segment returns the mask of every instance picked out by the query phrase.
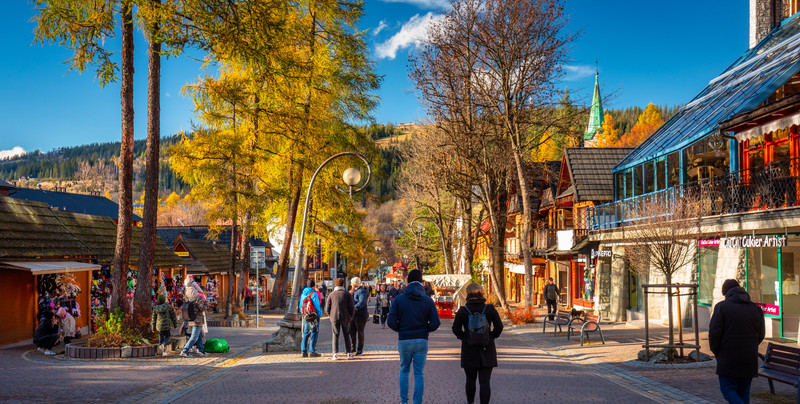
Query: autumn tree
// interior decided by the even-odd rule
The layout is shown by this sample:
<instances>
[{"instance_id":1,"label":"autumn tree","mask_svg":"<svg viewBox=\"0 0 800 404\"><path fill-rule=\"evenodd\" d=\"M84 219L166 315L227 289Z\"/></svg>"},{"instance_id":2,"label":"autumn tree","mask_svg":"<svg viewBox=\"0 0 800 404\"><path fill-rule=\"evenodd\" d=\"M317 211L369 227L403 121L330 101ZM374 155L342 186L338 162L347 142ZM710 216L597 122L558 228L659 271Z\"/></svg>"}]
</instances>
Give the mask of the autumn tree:
<instances>
[{"instance_id":1,"label":"autumn tree","mask_svg":"<svg viewBox=\"0 0 800 404\"><path fill-rule=\"evenodd\" d=\"M116 243L112 276L111 308L123 307L126 290L126 276L130 261L133 159L133 72L133 56L134 4L133 0L87 2L76 0L35 0L34 5L38 14L32 19L36 22L35 39L41 43L56 43L74 51L67 61L70 71L74 69L82 72L93 65L101 88L120 79L121 116L121 144L119 164L119 206ZM119 36L121 40L121 46L119 62L113 61L114 52L105 47L107 39Z\"/></svg>"},{"instance_id":2,"label":"autumn tree","mask_svg":"<svg viewBox=\"0 0 800 404\"><path fill-rule=\"evenodd\" d=\"M638 118L635 125L631 129L630 133L626 133L621 136L617 145L619 147L635 147L640 144L664 123L659 108L650 102Z\"/></svg>"},{"instance_id":3,"label":"autumn tree","mask_svg":"<svg viewBox=\"0 0 800 404\"><path fill-rule=\"evenodd\" d=\"M614 120L612 115L609 112L605 113L603 122L601 127L597 135L596 140L595 147L614 147L618 140L618 130L615 126Z\"/></svg>"}]
</instances>

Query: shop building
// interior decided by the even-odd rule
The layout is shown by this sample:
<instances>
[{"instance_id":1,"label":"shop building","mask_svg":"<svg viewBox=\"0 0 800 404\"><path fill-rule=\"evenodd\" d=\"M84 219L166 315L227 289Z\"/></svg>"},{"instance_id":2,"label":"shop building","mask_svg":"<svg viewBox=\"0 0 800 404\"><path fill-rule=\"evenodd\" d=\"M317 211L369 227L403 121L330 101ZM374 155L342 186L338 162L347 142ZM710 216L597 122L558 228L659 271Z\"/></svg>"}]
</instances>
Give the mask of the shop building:
<instances>
[{"instance_id":1,"label":"shop building","mask_svg":"<svg viewBox=\"0 0 800 404\"><path fill-rule=\"evenodd\" d=\"M600 255L597 286L603 303L600 314L607 319L618 321L640 318L643 304L641 284L659 281L655 274L637 276L626 268L624 257L626 247L631 247L624 233L654 217L670 217L689 206L696 216L696 229L687 233L684 243L697 258L693 264L684 266L676 275L674 282L698 284L699 322L701 328L706 328L714 304L722 300L721 284L727 278L738 279L764 311L767 318L767 336L797 340L800 314L800 212L797 195L800 184L800 136L797 131L800 120L800 19L796 4L782 9L779 1L764 8L775 15L791 16L765 30L753 46L613 169L615 202L589 209L591 240L597 243ZM653 319L667 318L664 297L652 297L648 301ZM752 16L754 27L766 21L757 14ZM687 311L682 318L689 318L688 301L680 305Z\"/></svg>"},{"instance_id":2,"label":"shop building","mask_svg":"<svg viewBox=\"0 0 800 404\"><path fill-rule=\"evenodd\" d=\"M76 319L76 325L87 333L93 309L106 307L111 292L110 273L113 262L116 239L116 226L111 218L53 210L47 203L0 197L0 293L7 299L0 312L4 320L0 328L0 345L29 340L33 337L40 312L61 307L68 309ZM183 262L156 239L154 276L161 270L181 269ZM133 228L132 235L128 294L132 295L141 237L140 228Z\"/></svg>"}]
</instances>

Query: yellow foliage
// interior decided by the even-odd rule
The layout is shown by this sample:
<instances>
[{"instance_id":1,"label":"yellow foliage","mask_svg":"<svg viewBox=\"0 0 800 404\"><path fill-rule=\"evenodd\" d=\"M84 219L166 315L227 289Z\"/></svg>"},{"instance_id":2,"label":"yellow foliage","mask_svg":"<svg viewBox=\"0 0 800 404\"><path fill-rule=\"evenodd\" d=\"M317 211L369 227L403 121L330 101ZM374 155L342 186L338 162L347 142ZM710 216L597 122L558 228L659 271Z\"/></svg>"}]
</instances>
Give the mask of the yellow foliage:
<instances>
[{"instance_id":1,"label":"yellow foliage","mask_svg":"<svg viewBox=\"0 0 800 404\"><path fill-rule=\"evenodd\" d=\"M658 108L654 104L650 103L638 118L630 133L626 133L621 137L618 145L621 147L634 147L639 145L657 129L664 123Z\"/></svg>"},{"instance_id":2,"label":"yellow foliage","mask_svg":"<svg viewBox=\"0 0 800 404\"><path fill-rule=\"evenodd\" d=\"M615 126L615 123L611 114L609 113L605 113L602 125L596 136L596 140L595 147L613 147L618 141L618 130Z\"/></svg>"},{"instance_id":3,"label":"yellow foliage","mask_svg":"<svg viewBox=\"0 0 800 404\"><path fill-rule=\"evenodd\" d=\"M550 132L546 132L542 137L542 141L538 148L532 149L532 160L539 162L559 160L561 159L562 151L562 146L557 143L559 143Z\"/></svg>"}]
</instances>

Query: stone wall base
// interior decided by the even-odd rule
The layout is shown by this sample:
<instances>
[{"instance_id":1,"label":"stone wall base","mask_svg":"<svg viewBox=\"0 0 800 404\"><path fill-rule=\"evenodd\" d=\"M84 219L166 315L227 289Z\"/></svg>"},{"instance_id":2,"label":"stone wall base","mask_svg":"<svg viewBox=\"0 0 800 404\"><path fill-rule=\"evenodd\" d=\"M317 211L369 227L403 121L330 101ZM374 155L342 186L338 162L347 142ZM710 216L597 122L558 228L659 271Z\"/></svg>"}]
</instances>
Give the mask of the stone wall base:
<instances>
[{"instance_id":1,"label":"stone wall base","mask_svg":"<svg viewBox=\"0 0 800 404\"><path fill-rule=\"evenodd\" d=\"M262 348L263 352L299 351L302 337L302 322L291 322L282 320L278 322L279 330L275 332L272 336L263 343Z\"/></svg>"}]
</instances>

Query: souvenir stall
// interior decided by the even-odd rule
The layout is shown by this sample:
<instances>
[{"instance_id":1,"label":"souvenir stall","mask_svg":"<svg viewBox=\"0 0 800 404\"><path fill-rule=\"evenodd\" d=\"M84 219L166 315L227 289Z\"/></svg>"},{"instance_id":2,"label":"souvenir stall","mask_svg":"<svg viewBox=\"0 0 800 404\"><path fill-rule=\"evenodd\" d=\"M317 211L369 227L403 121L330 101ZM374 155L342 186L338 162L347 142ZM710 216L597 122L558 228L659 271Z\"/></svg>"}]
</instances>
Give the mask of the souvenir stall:
<instances>
[{"instance_id":1,"label":"souvenir stall","mask_svg":"<svg viewBox=\"0 0 800 404\"><path fill-rule=\"evenodd\" d=\"M76 320L76 326L81 316L82 307L77 297L84 291L80 286L76 275L80 275L85 276L85 274L65 273L63 274L46 274L38 276L37 283L38 300L37 304L38 308L36 316L37 323L44 313L48 311L55 313L61 308L65 308Z\"/></svg>"},{"instance_id":2,"label":"souvenir stall","mask_svg":"<svg viewBox=\"0 0 800 404\"><path fill-rule=\"evenodd\" d=\"M204 277L208 280L206 280L205 284L200 283L206 291L207 302L209 311L217 313L220 309L220 296L219 289L220 291L218 276L216 275L210 275Z\"/></svg>"},{"instance_id":3,"label":"souvenir stall","mask_svg":"<svg viewBox=\"0 0 800 404\"><path fill-rule=\"evenodd\" d=\"M184 269L166 269L159 271L161 275L158 283L159 293L165 295L170 303L175 307L179 307L183 304L184 296Z\"/></svg>"},{"instance_id":4,"label":"souvenir stall","mask_svg":"<svg viewBox=\"0 0 800 404\"><path fill-rule=\"evenodd\" d=\"M434 292L433 298L437 308L440 318L452 318L454 313L459 307L465 303L466 292L465 286L471 282L471 275L423 275L423 281L430 282Z\"/></svg>"}]
</instances>

